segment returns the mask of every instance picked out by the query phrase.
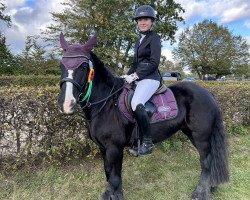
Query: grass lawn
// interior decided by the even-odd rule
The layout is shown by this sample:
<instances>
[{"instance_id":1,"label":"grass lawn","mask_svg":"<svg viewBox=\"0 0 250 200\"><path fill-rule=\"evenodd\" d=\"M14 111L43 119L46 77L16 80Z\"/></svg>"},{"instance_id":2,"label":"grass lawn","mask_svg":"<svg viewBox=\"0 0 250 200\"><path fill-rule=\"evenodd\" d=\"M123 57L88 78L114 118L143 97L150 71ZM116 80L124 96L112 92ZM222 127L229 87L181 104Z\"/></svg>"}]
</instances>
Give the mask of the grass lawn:
<instances>
[{"instance_id":1,"label":"grass lawn","mask_svg":"<svg viewBox=\"0 0 250 200\"><path fill-rule=\"evenodd\" d=\"M191 194L198 182L200 170L198 154L189 142L185 142L180 149L164 152L161 145L157 145L153 155L146 157L134 158L125 153L123 168L123 183L124 193L126 200L185 200L190 199ZM105 178L101 159L85 160L80 163L68 165L63 167L44 167L31 171L24 170L17 172L11 176L0 175L0 199L23 200L47 200L51 199L62 200L67 199L78 200L97 200L105 186ZM213 200L250 200L250 135L244 136L233 136L229 139L230 157L230 182L219 187L212 195Z\"/></svg>"}]
</instances>

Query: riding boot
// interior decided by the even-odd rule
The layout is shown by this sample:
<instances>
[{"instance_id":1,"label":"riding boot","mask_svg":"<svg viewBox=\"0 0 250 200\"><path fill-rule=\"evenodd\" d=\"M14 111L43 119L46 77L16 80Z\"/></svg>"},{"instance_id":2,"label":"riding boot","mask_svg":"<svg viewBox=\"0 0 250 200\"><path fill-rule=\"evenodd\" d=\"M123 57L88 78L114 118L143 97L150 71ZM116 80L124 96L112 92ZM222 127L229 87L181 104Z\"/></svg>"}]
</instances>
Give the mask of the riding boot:
<instances>
[{"instance_id":1,"label":"riding boot","mask_svg":"<svg viewBox=\"0 0 250 200\"><path fill-rule=\"evenodd\" d=\"M136 108L134 115L137 122L139 129L141 135L142 133L142 144L139 145L138 148L134 149L138 152L137 153L132 155L137 156L151 154L153 149L153 145L151 131L148 114L147 113L144 106L141 104L139 104Z\"/></svg>"}]
</instances>

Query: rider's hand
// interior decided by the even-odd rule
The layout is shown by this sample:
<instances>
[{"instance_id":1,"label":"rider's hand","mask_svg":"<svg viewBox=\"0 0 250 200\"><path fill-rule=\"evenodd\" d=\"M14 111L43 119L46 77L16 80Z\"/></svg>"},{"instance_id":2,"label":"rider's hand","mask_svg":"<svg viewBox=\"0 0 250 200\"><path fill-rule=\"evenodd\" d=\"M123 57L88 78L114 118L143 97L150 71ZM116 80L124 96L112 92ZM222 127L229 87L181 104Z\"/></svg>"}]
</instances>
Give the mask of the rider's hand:
<instances>
[{"instance_id":1,"label":"rider's hand","mask_svg":"<svg viewBox=\"0 0 250 200\"><path fill-rule=\"evenodd\" d=\"M121 78L125 79L128 75L123 75L119 77L121 77Z\"/></svg>"},{"instance_id":2,"label":"rider's hand","mask_svg":"<svg viewBox=\"0 0 250 200\"><path fill-rule=\"evenodd\" d=\"M139 78L136 73L132 73L134 74L127 75L125 78L126 82L130 84L131 83Z\"/></svg>"}]
</instances>

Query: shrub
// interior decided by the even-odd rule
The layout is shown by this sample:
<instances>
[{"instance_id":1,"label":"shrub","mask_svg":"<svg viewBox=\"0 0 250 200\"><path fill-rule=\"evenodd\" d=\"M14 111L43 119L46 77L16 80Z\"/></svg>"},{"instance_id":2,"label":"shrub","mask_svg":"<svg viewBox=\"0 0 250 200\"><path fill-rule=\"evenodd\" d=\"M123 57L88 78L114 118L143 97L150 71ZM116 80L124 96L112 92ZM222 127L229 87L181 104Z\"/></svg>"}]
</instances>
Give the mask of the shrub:
<instances>
[{"instance_id":1,"label":"shrub","mask_svg":"<svg viewBox=\"0 0 250 200\"><path fill-rule=\"evenodd\" d=\"M7 156L9 161L23 163L30 160L38 161L37 159L45 160L51 162L59 162L71 159L76 157L80 158L87 155L96 154L98 148L89 140L85 122L79 112L73 116L67 116L60 113L57 104L57 96L59 92L59 86L54 86L48 87L48 85L57 85L60 78L53 76L44 78L39 76L30 76L28 77L1 77L1 84L8 81L12 80L14 85L20 82L22 86L32 84L36 87L5 86L0 88L0 153L0 160L5 167L7 162L3 162ZM201 85L206 88L214 94L220 105L223 115L224 122L226 129L229 134L245 134L249 131L244 127L250 125L250 101L250 82L227 83L215 82L197 82ZM179 149L183 142L170 141L170 142L163 143L163 147L166 151L171 148Z\"/></svg>"},{"instance_id":2,"label":"shrub","mask_svg":"<svg viewBox=\"0 0 250 200\"><path fill-rule=\"evenodd\" d=\"M59 162L78 157L82 157L91 154L91 149L96 148L90 140L87 140L88 135L85 127L86 125L80 113L73 116L67 116L60 113L57 104L58 87L42 87L38 88L30 87L25 88L13 87L5 87L0 89L0 137L1 149L0 159L3 165L5 159L11 155L19 164L24 162L28 159L36 159L38 154L41 159L45 159L50 162Z\"/></svg>"},{"instance_id":3,"label":"shrub","mask_svg":"<svg viewBox=\"0 0 250 200\"><path fill-rule=\"evenodd\" d=\"M59 61L55 59L39 60L29 59L25 59L19 56L17 57L12 57L4 59L0 59L0 75L5 75L3 76L10 75L14 75L18 76L23 75L45 75L43 76L52 75L60 75Z\"/></svg>"},{"instance_id":4,"label":"shrub","mask_svg":"<svg viewBox=\"0 0 250 200\"><path fill-rule=\"evenodd\" d=\"M225 126L228 132L236 126L249 126L250 124L250 82L212 82L208 83L202 82L197 83L199 84L207 89L214 94L221 108L223 115Z\"/></svg>"},{"instance_id":5,"label":"shrub","mask_svg":"<svg viewBox=\"0 0 250 200\"><path fill-rule=\"evenodd\" d=\"M14 72L18 70L18 65L19 67L18 61L14 58L11 57L11 56L8 58L2 59L1 57L0 62L0 76L1 74L8 75L13 75L16 73Z\"/></svg>"},{"instance_id":6,"label":"shrub","mask_svg":"<svg viewBox=\"0 0 250 200\"><path fill-rule=\"evenodd\" d=\"M49 75L43 76L45 75L27 75L23 76L0 76L0 86L12 86L25 87L29 87L33 86L37 87L48 86L54 86L59 85L60 78L59 76Z\"/></svg>"}]
</instances>

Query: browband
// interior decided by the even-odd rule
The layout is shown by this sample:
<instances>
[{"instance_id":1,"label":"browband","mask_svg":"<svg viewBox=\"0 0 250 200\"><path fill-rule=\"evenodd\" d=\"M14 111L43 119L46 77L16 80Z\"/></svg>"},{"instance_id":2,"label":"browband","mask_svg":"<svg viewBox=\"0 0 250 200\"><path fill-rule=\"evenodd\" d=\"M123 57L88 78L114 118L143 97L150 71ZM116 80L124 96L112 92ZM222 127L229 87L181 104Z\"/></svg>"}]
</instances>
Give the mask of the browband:
<instances>
[{"instance_id":1,"label":"browband","mask_svg":"<svg viewBox=\"0 0 250 200\"><path fill-rule=\"evenodd\" d=\"M61 58L72 58L83 57L89 60L90 59L86 56L84 55L67 55L69 56L64 56Z\"/></svg>"}]
</instances>

